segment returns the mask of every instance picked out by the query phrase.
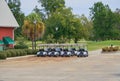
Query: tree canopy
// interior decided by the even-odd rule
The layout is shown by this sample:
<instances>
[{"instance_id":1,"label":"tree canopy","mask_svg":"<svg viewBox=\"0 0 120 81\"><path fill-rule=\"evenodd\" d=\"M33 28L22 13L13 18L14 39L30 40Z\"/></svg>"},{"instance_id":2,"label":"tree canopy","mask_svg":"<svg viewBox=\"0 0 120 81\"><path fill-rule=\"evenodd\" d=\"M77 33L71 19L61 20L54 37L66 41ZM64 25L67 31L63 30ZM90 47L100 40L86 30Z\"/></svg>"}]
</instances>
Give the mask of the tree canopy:
<instances>
[{"instance_id":1,"label":"tree canopy","mask_svg":"<svg viewBox=\"0 0 120 81\"><path fill-rule=\"evenodd\" d=\"M35 7L31 13L25 17L23 12L22 12L20 8L21 4L20 0L6 0L10 8L14 15L20 26L19 28L15 30L15 36L21 36L22 34L22 29L23 27L23 32L26 37L30 39L34 42L34 32L35 34L34 28L35 25L34 22L36 19L36 30L37 30L35 35L37 39L41 38L41 36L43 36L45 42L48 43L63 43L73 41L76 43L81 39L91 40L89 39L98 40L116 39L120 39L120 9L117 8L115 12L112 11L108 5L105 5L101 2L96 2L90 9L90 15L91 19L89 19L83 15L77 15L73 14L72 9L73 8L67 7L65 5L65 0L38 0L38 4L39 2L42 7L40 10L38 6L35 6ZM44 36L43 35L43 33L45 33Z\"/></svg>"},{"instance_id":2,"label":"tree canopy","mask_svg":"<svg viewBox=\"0 0 120 81\"><path fill-rule=\"evenodd\" d=\"M33 42L34 42L38 39L43 36L45 28L44 24L41 20L40 16L36 13L32 13L27 16L26 17L24 21L24 25L22 27L23 34L32 41L32 49L33 47Z\"/></svg>"},{"instance_id":3,"label":"tree canopy","mask_svg":"<svg viewBox=\"0 0 120 81\"><path fill-rule=\"evenodd\" d=\"M54 13L57 9L65 7L65 1L63 0L38 0L39 3L41 3L41 5L44 9L44 10L46 13L48 17L52 14L50 13Z\"/></svg>"},{"instance_id":4,"label":"tree canopy","mask_svg":"<svg viewBox=\"0 0 120 81\"><path fill-rule=\"evenodd\" d=\"M25 17L23 12L22 12L20 7L21 5L21 4L20 0L6 0L7 3L10 8L18 23L20 27L15 30L15 38L22 35L22 31L21 33L22 29L23 28L21 28L23 24L24 18Z\"/></svg>"},{"instance_id":5,"label":"tree canopy","mask_svg":"<svg viewBox=\"0 0 120 81\"><path fill-rule=\"evenodd\" d=\"M98 2L94 4L92 8L90 8L91 12L92 19L93 23L94 31L94 38L97 40L101 40L112 39L113 35L112 37L113 33L113 31L114 27L113 29L114 22L113 18L114 18L113 12L111 10L108 5L104 5L102 2Z\"/></svg>"}]
</instances>

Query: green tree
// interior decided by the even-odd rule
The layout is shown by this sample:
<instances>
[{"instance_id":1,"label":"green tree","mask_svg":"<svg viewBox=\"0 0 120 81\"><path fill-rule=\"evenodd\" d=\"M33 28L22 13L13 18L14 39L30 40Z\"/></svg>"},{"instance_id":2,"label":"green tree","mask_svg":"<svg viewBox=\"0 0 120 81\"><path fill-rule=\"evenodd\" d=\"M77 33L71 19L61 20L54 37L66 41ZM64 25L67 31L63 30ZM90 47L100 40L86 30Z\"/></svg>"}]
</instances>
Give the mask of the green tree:
<instances>
[{"instance_id":1,"label":"green tree","mask_svg":"<svg viewBox=\"0 0 120 81\"><path fill-rule=\"evenodd\" d=\"M56 12L52 13L52 14L46 21L46 36L51 35L51 37L54 37L51 39L55 40L54 39L58 42L61 43L59 42L63 43L69 41L66 39L70 39L68 40L72 39L72 35L73 31L74 28L72 24L72 19L73 21L74 15L72 13L70 8L65 8L63 9L57 9ZM58 28L57 30L55 29Z\"/></svg>"},{"instance_id":2,"label":"green tree","mask_svg":"<svg viewBox=\"0 0 120 81\"><path fill-rule=\"evenodd\" d=\"M44 10L46 13L48 17L52 14L50 13L54 13L57 9L65 7L65 1L63 0L38 0L39 3L41 3L41 5L44 9Z\"/></svg>"},{"instance_id":3,"label":"green tree","mask_svg":"<svg viewBox=\"0 0 120 81\"><path fill-rule=\"evenodd\" d=\"M45 16L45 15L42 10L43 9L39 9L36 5L34 9L33 10L33 11L38 14L41 18L44 23L46 19Z\"/></svg>"},{"instance_id":4,"label":"green tree","mask_svg":"<svg viewBox=\"0 0 120 81\"><path fill-rule=\"evenodd\" d=\"M32 13L30 14L26 17L24 21L24 25L22 27L23 34L27 37L32 41L32 48L33 50L35 46L36 49L36 46L35 41L41 37L43 36L45 28L44 24L41 20L40 16L39 15L35 13Z\"/></svg>"},{"instance_id":5,"label":"green tree","mask_svg":"<svg viewBox=\"0 0 120 81\"><path fill-rule=\"evenodd\" d=\"M113 17L114 17L112 12L108 5L104 5L102 2L98 2L94 4L92 8L90 8L91 12L92 19L94 28L93 27L94 31L94 36L96 40L102 40L111 39L112 38L113 30L113 23L114 25Z\"/></svg>"},{"instance_id":6,"label":"green tree","mask_svg":"<svg viewBox=\"0 0 120 81\"><path fill-rule=\"evenodd\" d=\"M74 16L71 23L72 28L71 32L72 38L76 44L79 40L79 39L83 38L82 29L83 28L81 22L80 18L78 17L80 16Z\"/></svg>"},{"instance_id":7,"label":"green tree","mask_svg":"<svg viewBox=\"0 0 120 81\"><path fill-rule=\"evenodd\" d=\"M82 26L82 31L81 31L83 35L84 39L91 39L93 34L93 26L92 21L87 19L87 16L86 18L84 14L80 16L80 18Z\"/></svg>"},{"instance_id":8,"label":"green tree","mask_svg":"<svg viewBox=\"0 0 120 81\"><path fill-rule=\"evenodd\" d=\"M115 12L113 13L114 15L114 19L113 17L114 22L113 29L114 27L113 32L113 39L120 39L120 9L117 8Z\"/></svg>"},{"instance_id":9,"label":"green tree","mask_svg":"<svg viewBox=\"0 0 120 81\"><path fill-rule=\"evenodd\" d=\"M7 3L10 8L18 23L20 27L15 30L15 39L17 36L21 36L22 35L22 31L21 33L22 30L22 27L25 15L24 17L24 12L23 14L20 8L21 4L20 0L6 0Z\"/></svg>"},{"instance_id":10,"label":"green tree","mask_svg":"<svg viewBox=\"0 0 120 81\"><path fill-rule=\"evenodd\" d=\"M80 17L72 14L71 9L72 8L65 8L63 9L59 9L55 11L57 12L55 12L47 19L46 24L46 36L48 37L48 38L45 38L46 39L51 42L55 42L56 39L57 41L57 42L61 43L70 42L72 38L72 41L73 39L75 43L78 43L76 42L80 40L79 39L83 38L87 38L88 32L89 31L90 33L90 29L91 27L87 29L87 27L83 26L82 27L81 19ZM91 26L91 24L86 23L86 25ZM52 40L48 40L50 39L47 39L51 37L51 39L54 39ZM56 28L58 28L58 29L56 32Z\"/></svg>"},{"instance_id":11,"label":"green tree","mask_svg":"<svg viewBox=\"0 0 120 81\"><path fill-rule=\"evenodd\" d=\"M72 9L70 8L66 8L65 3L65 1L63 0L38 0L41 4L44 9L45 13L47 14L45 22L46 24L46 29L45 36L44 38L46 42L47 40L47 43L52 43L56 42L57 43L61 43L70 42L71 40L71 39L75 41L76 42L80 39L85 37L82 36L86 36L82 34L84 28L83 28L81 23L80 18L79 18L75 15L72 13Z\"/></svg>"}]
</instances>

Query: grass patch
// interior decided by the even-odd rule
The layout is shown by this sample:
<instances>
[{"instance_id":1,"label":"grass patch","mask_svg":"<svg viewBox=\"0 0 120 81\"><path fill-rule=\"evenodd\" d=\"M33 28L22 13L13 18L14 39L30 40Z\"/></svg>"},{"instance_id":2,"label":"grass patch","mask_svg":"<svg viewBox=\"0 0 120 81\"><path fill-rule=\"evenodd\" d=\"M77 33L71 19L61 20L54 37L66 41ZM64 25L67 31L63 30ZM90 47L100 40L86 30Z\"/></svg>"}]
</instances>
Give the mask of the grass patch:
<instances>
[{"instance_id":1,"label":"grass patch","mask_svg":"<svg viewBox=\"0 0 120 81\"><path fill-rule=\"evenodd\" d=\"M93 41L89 41L87 42L88 48L88 50L93 50L102 49L103 47L110 46L112 44L114 46L119 46L120 48L120 41L118 40L110 40L106 41L97 41L99 42Z\"/></svg>"},{"instance_id":2,"label":"grass patch","mask_svg":"<svg viewBox=\"0 0 120 81\"><path fill-rule=\"evenodd\" d=\"M82 40L84 41L80 41L77 43L83 44L87 44L87 47L89 51L100 49L104 48L102 47L110 46L112 44L114 46L119 46L120 48L120 40L113 40L99 41L88 41ZM29 49L32 49L32 42L30 41L26 41L24 42L28 45ZM37 41L37 44L35 45L38 45L42 43L41 41ZM39 47L36 48L39 49ZM72 41L71 43L73 43Z\"/></svg>"}]
</instances>

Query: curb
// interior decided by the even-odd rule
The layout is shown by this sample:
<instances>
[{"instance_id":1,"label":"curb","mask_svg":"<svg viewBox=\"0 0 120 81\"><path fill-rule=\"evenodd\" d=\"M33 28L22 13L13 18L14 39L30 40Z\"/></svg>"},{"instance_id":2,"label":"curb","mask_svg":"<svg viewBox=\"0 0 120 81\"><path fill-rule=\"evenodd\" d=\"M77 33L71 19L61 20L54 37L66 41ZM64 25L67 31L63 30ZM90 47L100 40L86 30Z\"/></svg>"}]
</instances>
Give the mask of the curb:
<instances>
[{"instance_id":1,"label":"curb","mask_svg":"<svg viewBox=\"0 0 120 81\"><path fill-rule=\"evenodd\" d=\"M12 57L7 58L6 60L16 59L21 58L32 57L36 55L27 55L25 56L24 56Z\"/></svg>"}]
</instances>

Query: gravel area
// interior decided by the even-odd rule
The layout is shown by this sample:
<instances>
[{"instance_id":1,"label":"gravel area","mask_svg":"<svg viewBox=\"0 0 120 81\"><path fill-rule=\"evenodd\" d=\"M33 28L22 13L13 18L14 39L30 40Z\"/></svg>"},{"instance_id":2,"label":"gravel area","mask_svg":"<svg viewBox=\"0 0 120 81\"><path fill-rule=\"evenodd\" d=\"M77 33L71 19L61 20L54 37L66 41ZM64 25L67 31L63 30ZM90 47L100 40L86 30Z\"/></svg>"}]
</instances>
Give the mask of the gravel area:
<instances>
[{"instance_id":1,"label":"gravel area","mask_svg":"<svg viewBox=\"0 0 120 81\"><path fill-rule=\"evenodd\" d=\"M101 53L101 50L98 50L94 51L90 51L89 53L89 57L83 58L79 58L75 56L73 57L37 57L32 55L32 56L19 57L15 58L10 58L6 60L0 60L0 81L120 81L120 52L105 53Z\"/></svg>"}]
</instances>

